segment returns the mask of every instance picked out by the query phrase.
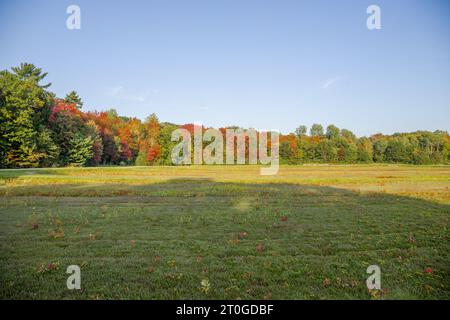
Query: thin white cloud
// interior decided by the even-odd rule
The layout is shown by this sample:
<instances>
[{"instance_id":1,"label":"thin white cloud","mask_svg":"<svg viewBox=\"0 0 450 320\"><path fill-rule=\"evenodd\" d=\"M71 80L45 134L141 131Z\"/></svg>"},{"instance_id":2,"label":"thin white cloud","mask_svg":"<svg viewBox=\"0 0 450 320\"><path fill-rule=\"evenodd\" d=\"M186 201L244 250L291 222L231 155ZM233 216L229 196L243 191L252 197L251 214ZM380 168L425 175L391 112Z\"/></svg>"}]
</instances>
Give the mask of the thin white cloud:
<instances>
[{"instance_id":1,"label":"thin white cloud","mask_svg":"<svg viewBox=\"0 0 450 320\"><path fill-rule=\"evenodd\" d=\"M109 96L117 99L134 101L143 102L146 100L147 93L134 94L127 92L123 86L114 86L116 87L109 88L107 89L107 93Z\"/></svg>"},{"instance_id":2,"label":"thin white cloud","mask_svg":"<svg viewBox=\"0 0 450 320\"><path fill-rule=\"evenodd\" d=\"M121 86L115 86L117 87L109 88L108 90L108 94L113 97L117 97L122 90L123 92L123 87Z\"/></svg>"},{"instance_id":3,"label":"thin white cloud","mask_svg":"<svg viewBox=\"0 0 450 320\"><path fill-rule=\"evenodd\" d=\"M329 78L323 83L322 88L322 89L326 90L331 86L335 84L337 82L343 79L343 77L339 76L335 77Z\"/></svg>"}]
</instances>

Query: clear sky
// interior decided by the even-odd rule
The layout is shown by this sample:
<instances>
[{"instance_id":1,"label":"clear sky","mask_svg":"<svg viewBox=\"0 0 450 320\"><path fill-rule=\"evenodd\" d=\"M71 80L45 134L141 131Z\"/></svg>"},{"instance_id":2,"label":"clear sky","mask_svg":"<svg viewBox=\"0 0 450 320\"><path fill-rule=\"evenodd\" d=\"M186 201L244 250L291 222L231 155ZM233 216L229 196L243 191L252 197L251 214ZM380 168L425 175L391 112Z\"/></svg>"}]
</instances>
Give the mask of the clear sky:
<instances>
[{"instance_id":1,"label":"clear sky","mask_svg":"<svg viewBox=\"0 0 450 320\"><path fill-rule=\"evenodd\" d=\"M321 123L325 126L331 123L352 130L358 135L437 129L450 130L450 1L426 0L346 0L340 1L294 0L161 0L157 1L47 0L0 0L0 70L26 62L33 63L49 73L48 80L53 83L50 89L62 98L69 90L76 90L85 102L84 110L102 110L113 107L122 115L144 118L155 111L161 121L179 123L200 122L209 126L237 125L262 129L278 129L284 133L293 132L299 124ZM369 31L366 26L367 8L371 3L381 7L381 29ZM81 9L81 30L66 29L67 6L76 3Z\"/></svg>"}]
</instances>

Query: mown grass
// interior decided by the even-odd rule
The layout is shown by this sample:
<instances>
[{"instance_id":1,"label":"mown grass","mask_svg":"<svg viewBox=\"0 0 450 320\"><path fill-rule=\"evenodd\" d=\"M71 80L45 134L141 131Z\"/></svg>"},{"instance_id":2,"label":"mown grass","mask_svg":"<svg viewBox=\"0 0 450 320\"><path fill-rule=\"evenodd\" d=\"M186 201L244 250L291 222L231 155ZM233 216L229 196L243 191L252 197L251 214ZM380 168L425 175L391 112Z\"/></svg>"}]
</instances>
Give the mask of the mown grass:
<instances>
[{"instance_id":1,"label":"mown grass","mask_svg":"<svg viewBox=\"0 0 450 320\"><path fill-rule=\"evenodd\" d=\"M450 185L450 166L362 166L283 166L277 176L261 177L257 166L152 167L85 168L0 170L0 297L4 299L334 299L450 299L450 250L449 233L450 201L448 189ZM382 271L382 292L368 292L365 283L367 266L378 264ZM66 289L66 267L73 264L81 265L82 291ZM201 285L202 279L209 282L208 289Z\"/></svg>"}]
</instances>

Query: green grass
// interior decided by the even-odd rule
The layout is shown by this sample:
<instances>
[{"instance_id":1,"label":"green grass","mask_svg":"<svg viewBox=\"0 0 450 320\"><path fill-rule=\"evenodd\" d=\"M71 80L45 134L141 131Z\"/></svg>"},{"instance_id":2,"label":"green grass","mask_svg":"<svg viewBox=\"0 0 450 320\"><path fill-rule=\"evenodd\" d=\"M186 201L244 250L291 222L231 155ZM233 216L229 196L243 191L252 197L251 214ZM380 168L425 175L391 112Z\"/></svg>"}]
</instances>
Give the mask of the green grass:
<instances>
[{"instance_id":1,"label":"green grass","mask_svg":"<svg viewBox=\"0 0 450 320\"><path fill-rule=\"evenodd\" d=\"M356 166L283 166L277 176L259 176L259 166L130 167L0 170L0 297L4 299L312 299L450 299L450 244L449 240L450 196L450 166ZM382 271L382 292L369 294L365 284L367 266L378 264ZM66 289L66 267L73 264L81 266L82 291ZM211 283L208 291L202 289L201 281L206 279ZM47 271L50 262L58 267ZM433 273L423 272L429 266Z\"/></svg>"}]
</instances>

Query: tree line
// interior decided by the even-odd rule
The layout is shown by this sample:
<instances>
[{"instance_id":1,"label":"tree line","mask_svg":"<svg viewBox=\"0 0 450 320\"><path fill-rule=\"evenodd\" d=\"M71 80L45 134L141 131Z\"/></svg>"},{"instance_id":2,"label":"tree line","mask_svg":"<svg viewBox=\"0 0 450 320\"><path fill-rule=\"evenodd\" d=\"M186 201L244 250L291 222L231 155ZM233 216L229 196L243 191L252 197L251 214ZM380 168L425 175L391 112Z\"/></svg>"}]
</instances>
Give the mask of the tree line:
<instances>
[{"instance_id":1,"label":"tree line","mask_svg":"<svg viewBox=\"0 0 450 320\"><path fill-rule=\"evenodd\" d=\"M167 122L160 122L154 113L142 121L138 118L121 116L113 109L99 112L95 111L82 112L83 101L74 90L61 99L49 90L50 83L42 84L47 74L32 64L23 63L19 66L0 71L0 168L9 168L116 165L171 165L171 150L178 143L171 141L171 135L174 130L181 127L193 132L193 124L179 125ZM306 126L299 126L294 134L280 135L280 162L290 164L315 163L384 163L437 164L448 163L450 159L450 137L446 131L402 133L390 135L375 134L369 137L357 137L349 130L330 125L325 130L320 124L314 124L308 131Z\"/></svg>"},{"instance_id":2,"label":"tree line","mask_svg":"<svg viewBox=\"0 0 450 320\"><path fill-rule=\"evenodd\" d=\"M313 124L308 135L306 126L300 126L294 134L280 137L280 157L282 162L291 164L306 163L399 163L423 165L428 164L445 164L450 162L450 135L445 131L437 130L433 132L425 131L418 131L410 133L396 133L392 135L375 134L369 137L356 137L350 130L338 128L334 125L329 125L325 130L321 124Z\"/></svg>"}]
</instances>

